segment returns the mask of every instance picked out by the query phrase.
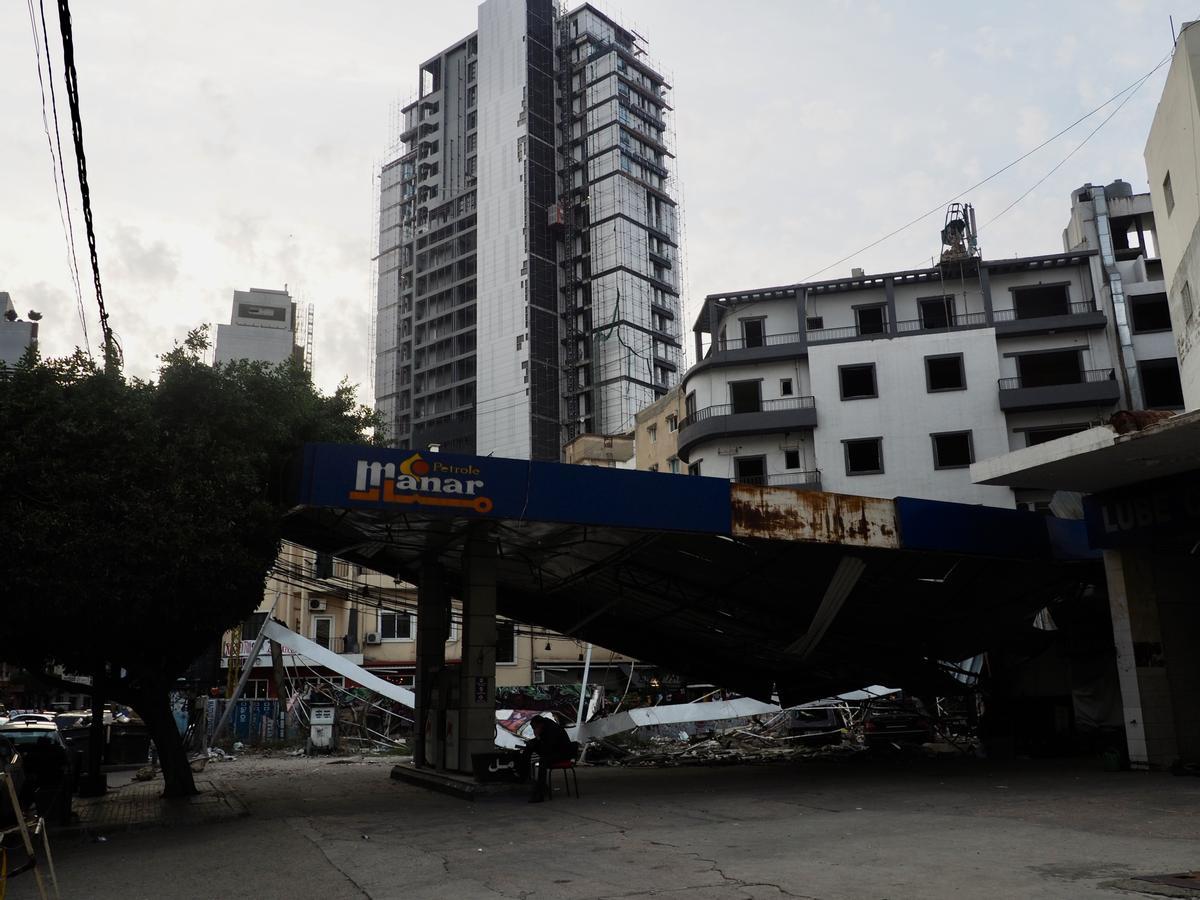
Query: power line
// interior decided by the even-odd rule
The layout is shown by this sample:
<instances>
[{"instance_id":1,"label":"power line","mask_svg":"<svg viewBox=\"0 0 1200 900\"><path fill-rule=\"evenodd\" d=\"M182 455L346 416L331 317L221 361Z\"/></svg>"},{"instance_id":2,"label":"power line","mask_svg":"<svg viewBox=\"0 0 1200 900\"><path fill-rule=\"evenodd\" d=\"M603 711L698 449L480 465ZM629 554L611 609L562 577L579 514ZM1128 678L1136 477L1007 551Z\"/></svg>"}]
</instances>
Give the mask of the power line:
<instances>
[{"instance_id":1,"label":"power line","mask_svg":"<svg viewBox=\"0 0 1200 900\"><path fill-rule=\"evenodd\" d=\"M890 239L934 214L945 209L948 204L986 184L1059 138L1087 119L1093 116L1127 93L1134 91L1171 59L1172 54L1168 54L1152 69L1096 107L1038 145L971 186L959 191L943 202L881 237L805 277L803 281L807 282L819 275Z\"/></svg>"},{"instance_id":2,"label":"power line","mask_svg":"<svg viewBox=\"0 0 1200 900\"><path fill-rule=\"evenodd\" d=\"M68 0L58 0L59 21L63 48L63 63L81 197L85 226L103 337L106 369L120 365L120 350L108 321L108 315L104 303L92 213L81 122L71 17Z\"/></svg>"},{"instance_id":3,"label":"power line","mask_svg":"<svg viewBox=\"0 0 1200 900\"><path fill-rule=\"evenodd\" d=\"M41 38L39 42L37 23L32 0L27 0L27 9L29 14L37 68L43 126L47 141L59 215L68 254L68 270L73 283L78 314L83 332L84 346L91 355L75 246L69 196L62 160L62 146L58 122L51 56L43 6L39 3L41 26ZM57 144L57 154L50 134L46 103L46 80L49 84ZM42 52L43 46L45 51L45 67L47 78L43 79L43 65Z\"/></svg>"}]
</instances>

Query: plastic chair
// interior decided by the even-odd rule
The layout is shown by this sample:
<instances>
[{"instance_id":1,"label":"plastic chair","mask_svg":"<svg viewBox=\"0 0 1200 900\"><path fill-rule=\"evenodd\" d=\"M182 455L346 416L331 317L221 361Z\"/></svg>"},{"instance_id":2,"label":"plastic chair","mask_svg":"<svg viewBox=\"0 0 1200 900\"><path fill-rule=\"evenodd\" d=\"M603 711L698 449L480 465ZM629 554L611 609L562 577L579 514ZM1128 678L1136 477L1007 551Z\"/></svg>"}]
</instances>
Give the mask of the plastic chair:
<instances>
[{"instance_id":1,"label":"plastic chair","mask_svg":"<svg viewBox=\"0 0 1200 900\"><path fill-rule=\"evenodd\" d=\"M548 772L547 785L550 800L553 796L553 774L556 770L562 772L565 792L567 796L571 796L571 780L574 780L574 795L576 799L580 798L576 765L574 759L556 762L547 766Z\"/></svg>"}]
</instances>

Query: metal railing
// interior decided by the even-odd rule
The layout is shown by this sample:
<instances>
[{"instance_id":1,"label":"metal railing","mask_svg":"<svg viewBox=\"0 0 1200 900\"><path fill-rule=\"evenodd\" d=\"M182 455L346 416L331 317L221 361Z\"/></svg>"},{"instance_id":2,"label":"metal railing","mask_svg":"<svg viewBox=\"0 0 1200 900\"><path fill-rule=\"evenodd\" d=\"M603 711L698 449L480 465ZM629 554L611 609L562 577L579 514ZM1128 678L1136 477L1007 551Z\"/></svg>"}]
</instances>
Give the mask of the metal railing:
<instances>
[{"instance_id":1,"label":"metal railing","mask_svg":"<svg viewBox=\"0 0 1200 900\"><path fill-rule=\"evenodd\" d=\"M1107 369L1083 370L1079 371L1077 379L1054 382L1041 382L1034 384L1024 383L1028 380L1020 376L998 379L999 390L1015 390L1024 388L1069 386L1074 384L1093 383L1115 380L1115 371L1112 367Z\"/></svg>"},{"instance_id":2,"label":"metal railing","mask_svg":"<svg viewBox=\"0 0 1200 900\"><path fill-rule=\"evenodd\" d=\"M817 469L762 476L737 476L731 480L737 483L764 486L798 486L819 485L821 481L821 471Z\"/></svg>"},{"instance_id":3,"label":"metal railing","mask_svg":"<svg viewBox=\"0 0 1200 900\"><path fill-rule=\"evenodd\" d=\"M726 338L714 342L713 348L716 352L720 352L765 346L772 346L797 343L801 336L799 332L763 336L747 340L746 338Z\"/></svg>"},{"instance_id":4,"label":"metal railing","mask_svg":"<svg viewBox=\"0 0 1200 900\"><path fill-rule=\"evenodd\" d=\"M763 401L758 409L741 409L735 410L732 404L725 404L710 406L699 410L687 416L678 423L678 429L682 430L713 417L764 412L772 412L798 409L815 408L815 398L811 396L794 397Z\"/></svg>"},{"instance_id":5,"label":"metal railing","mask_svg":"<svg viewBox=\"0 0 1200 900\"><path fill-rule=\"evenodd\" d=\"M1005 322L1038 319L1061 315L1081 315L1098 311L1093 301L1079 301L1067 304L1064 311L1058 312L1051 312L1041 309L1031 314L1021 314L1021 311L1015 308L999 310L994 310L993 317L995 322Z\"/></svg>"},{"instance_id":6,"label":"metal railing","mask_svg":"<svg viewBox=\"0 0 1200 900\"><path fill-rule=\"evenodd\" d=\"M807 335L808 343L812 344L846 340L863 336L872 336L887 337L890 332L885 322L883 329L878 331L862 331L858 325L834 328L827 328L808 330Z\"/></svg>"},{"instance_id":7,"label":"metal railing","mask_svg":"<svg viewBox=\"0 0 1200 900\"><path fill-rule=\"evenodd\" d=\"M902 320L897 322L896 329L897 333L910 333L952 330L958 328L979 326L987 323L986 312L974 312L973 313L955 314L946 322L939 324L927 323L924 319Z\"/></svg>"}]
</instances>

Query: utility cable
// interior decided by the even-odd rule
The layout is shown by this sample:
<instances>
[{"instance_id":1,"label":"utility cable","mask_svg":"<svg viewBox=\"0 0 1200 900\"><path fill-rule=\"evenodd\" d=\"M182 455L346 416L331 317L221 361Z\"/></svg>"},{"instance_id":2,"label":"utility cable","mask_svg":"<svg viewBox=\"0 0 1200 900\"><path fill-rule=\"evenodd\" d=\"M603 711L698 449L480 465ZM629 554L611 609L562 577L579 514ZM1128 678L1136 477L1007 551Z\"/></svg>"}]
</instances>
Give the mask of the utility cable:
<instances>
[{"instance_id":1,"label":"utility cable","mask_svg":"<svg viewBox=\"0 0 1200 900\"><path fill-rule=\"evenodd\" d=\"M68 271L72 279L80 323L83 331L84 345L90 357L91 353L88 337L86 313L83 304L70 208L69 194L62 162L62 147L57 114L56 97L54 86L52 64L44 13L44 7L40 6L41 36L39 40L37 21L32 0L27 0L27 9L29 14L36 59L41 105L43 128L47 141L59 215L68 255ZM46 83L47 79L49 83L57 143L57 155L50 133L46 102ZM45 66L47 78L43 79L43 46L45 51Z\"/></svg>"},{"instance_id":2,"label":"utility cable","mask_svg":"<svg viewBox=\"0 0 1200 900\"><path fill-rule=\"evenodd\" d=\"M105 369L120 367L121 350L113 335L104 303L91 205L80 111L71 17L68 0L58 0L59 21L63 48L63 64L71 122L85 228L104 343Z\"/></svg>"},{"instance_id":3,"label":"utility cable","mask_svg":"<svg viewBox=\"0 0 1200 900\"><path fill-rule=\"evenodd\" d=\"M957 199L988 183L1056 140L1099 112L1129 92L1135 90L1171 59L1172 54L1168 54L1151 70L1049 138L976 183L953 194L950 198L879 238L806 276L802 281L806 282L870 249L879 245L945 208Z\"/></svg>"}]
</instances>

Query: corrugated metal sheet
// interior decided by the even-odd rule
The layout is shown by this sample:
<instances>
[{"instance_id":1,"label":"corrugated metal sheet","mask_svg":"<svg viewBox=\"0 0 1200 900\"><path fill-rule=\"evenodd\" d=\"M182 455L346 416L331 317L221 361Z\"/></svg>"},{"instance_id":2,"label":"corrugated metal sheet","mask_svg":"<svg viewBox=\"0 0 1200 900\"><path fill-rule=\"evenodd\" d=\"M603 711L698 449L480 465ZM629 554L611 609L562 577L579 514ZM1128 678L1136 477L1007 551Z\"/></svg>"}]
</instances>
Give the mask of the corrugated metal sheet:
<instances>
[{"instance_id":1,"label":"corrugated metal sheet","mask_svg":"<svg viewBox=\"0 0 1200 900\"><path fill-rule=\"evenodd\" d=\"M800 490L781 487L766 487L734 483L731 487L732 535L743 537L816 542L898 550L900 545L893 501L885 499Z\"/></svg>"}]
</instances>

